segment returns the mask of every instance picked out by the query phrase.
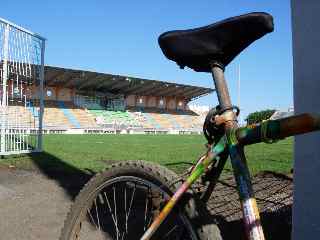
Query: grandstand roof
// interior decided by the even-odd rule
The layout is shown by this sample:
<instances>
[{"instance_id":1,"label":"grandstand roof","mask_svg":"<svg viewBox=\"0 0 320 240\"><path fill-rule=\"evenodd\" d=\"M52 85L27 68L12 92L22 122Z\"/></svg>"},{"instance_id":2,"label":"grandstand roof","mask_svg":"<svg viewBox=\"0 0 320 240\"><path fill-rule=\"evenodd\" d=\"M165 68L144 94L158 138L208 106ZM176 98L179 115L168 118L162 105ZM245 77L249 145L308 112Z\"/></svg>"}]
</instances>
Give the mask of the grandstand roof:
<instances>
[{"instance_id":1,"label":"grandstand roof","mask_svg":"<svg viewBox=\"0 0 320 240\"><path fill-rule=\"evenodd\" d=\"M47 86L57 86L69 88L75 88L79 90L88 91L110 92L115 94L159 96L176 96L183 97L189 100L197 98L210 93L215 89L166 82L162 81L152 80L128 76L116 75L96 72L72 69L60 68L62 67L45 66L45 79L44 84Z\"/></svg>"}]
</instances>

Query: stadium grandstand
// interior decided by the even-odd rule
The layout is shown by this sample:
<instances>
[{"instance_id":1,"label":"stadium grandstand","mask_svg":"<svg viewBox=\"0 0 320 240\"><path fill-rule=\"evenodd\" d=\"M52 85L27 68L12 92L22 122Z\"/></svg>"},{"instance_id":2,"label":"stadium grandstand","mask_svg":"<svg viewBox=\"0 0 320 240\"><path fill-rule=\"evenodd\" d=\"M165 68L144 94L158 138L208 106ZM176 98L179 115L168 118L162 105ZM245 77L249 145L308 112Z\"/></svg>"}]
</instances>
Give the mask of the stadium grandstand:
<instances>
[{"instance_id":1,"label":"stadium grandstand","mask_svg":"<svg viewBox=\"0 0 320 240\"><path fill-rule=\"evenodd\" d=\"M207 111L193 106L192 110L188 107L188 103L195 99L213 92L213 89L146 79L102 73L48 66L44 67L44 106L43 127L44 133L105 133L109 132L134 133L184 133L197 132L201 131L203 121ZM32 94L33 98L28 103L28 107L24 109L25 113L20 116L26 116L26 120L38 112L33 110L39 106L39 95L35 86ZM16 106L20 110L20 106Z\"/></svg>"}]
</instances>

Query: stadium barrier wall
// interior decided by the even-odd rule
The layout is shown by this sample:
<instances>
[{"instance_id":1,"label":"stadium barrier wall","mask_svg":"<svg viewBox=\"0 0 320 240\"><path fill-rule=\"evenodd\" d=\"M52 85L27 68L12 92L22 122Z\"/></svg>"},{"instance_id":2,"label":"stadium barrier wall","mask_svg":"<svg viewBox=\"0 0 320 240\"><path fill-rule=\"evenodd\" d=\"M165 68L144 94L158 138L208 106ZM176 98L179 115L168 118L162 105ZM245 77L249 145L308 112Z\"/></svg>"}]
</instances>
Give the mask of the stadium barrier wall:
<instances>
[{"instance_id":1,"label":"stadium barrier wall","mask_svg":"<svg viewBox=\"0 0 320 240\"><path fill-rule=\"evenodd\" d=\"M120 129L108 128L102 129L104 128L78 129L69 129L53 128L51 129L46 129L42 130L43 134L161 134L180 135L201 134L202 134L202 130L198 129L179 129L181 130L173 129Z\"/></svg>"}]
</instances>

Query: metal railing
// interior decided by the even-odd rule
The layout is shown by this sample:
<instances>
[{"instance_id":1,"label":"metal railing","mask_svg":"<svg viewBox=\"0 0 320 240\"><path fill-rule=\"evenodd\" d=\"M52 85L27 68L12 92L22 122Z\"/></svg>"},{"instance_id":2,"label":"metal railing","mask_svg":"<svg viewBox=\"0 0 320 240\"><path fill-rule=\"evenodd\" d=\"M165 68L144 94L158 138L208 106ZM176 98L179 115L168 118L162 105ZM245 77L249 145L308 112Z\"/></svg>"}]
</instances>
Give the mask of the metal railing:
<instances>
[{"instance_id":1,"label":"metal railing","mask_svg":"<svg viewBox=\"0 0 320 240\"><path fill-rule=\"evenodd\" d=\"M42 122L44 106L43 99L44 61L45 39L39 35L14 24L4 19L0 18L0 126L0 155L16 154L42 150Z\"/></svg>"}]
</instances>

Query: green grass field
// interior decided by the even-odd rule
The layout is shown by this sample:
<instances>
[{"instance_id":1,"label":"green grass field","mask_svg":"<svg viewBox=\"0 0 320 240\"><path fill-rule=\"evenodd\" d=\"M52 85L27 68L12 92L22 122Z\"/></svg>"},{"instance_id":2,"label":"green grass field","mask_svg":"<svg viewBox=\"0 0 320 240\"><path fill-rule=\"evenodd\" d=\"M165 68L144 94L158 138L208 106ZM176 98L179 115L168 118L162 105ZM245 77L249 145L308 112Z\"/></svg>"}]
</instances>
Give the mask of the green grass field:
<instances>
[{"instance_id":1,"label":"green grass field","mask_svg":"<svg viewBox=\"0 0 320 240\"><path fill-rule=\"evenodd\" d=\"M204 145L205 141L204 137L199 135L44 135L44 152L35 154L10 156L0 160L0 163L14 165L21 168L30 169L40 164L42 167L61 170L65 170L69 168L84 169L89 169L93 171L97 171L116 161L131 160L145 160L155 162L163 165L172 164L178 164L168 166L179 172L188 167L186 164L179 164L179 162L194 162L200 154L205 151ZM292 167L293 149L293 139L289 138L274 144L268 144L262 143L246 147L246 152L249 166L253 174L267 170L282 173L288 173ZM231 169L229 161L225 169Z\"/></svg>"}]
</instances>

